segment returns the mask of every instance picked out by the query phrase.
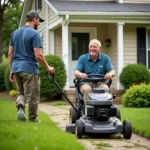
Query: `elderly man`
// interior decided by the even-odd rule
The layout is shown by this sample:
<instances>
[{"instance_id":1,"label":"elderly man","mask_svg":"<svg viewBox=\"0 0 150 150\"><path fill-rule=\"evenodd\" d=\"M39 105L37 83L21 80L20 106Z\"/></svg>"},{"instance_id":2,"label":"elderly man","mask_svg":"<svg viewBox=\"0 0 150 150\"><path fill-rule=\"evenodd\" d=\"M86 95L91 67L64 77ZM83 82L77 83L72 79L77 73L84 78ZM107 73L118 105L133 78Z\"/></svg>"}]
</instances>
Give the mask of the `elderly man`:
<instances>
[{"instance_id":1,"label":"elderly man","mask_svg":"<svg viewBox=\"0 0 150 150\"><path fill-rule=\"evenodd\" d=\"M86 79L88 74L101 74L105 75L104 79L111 79L115 74L114 67L113 67L110 59L108 55L101 53L100 54L101 48L101 44L99 40L95 39L94 39L90 41L89 46L89 53L83 55L79 57L77 65L74 72L75 77L83 79ZM84 104L86 104L87 97L88 93L92 92L91 84L87 82L83 82L82 84L81 82L80 90L83 95ZM106 92L109 92L109 88L107 84L100 84L100 87L105 89Z\"/></svg>"}]
</instances>

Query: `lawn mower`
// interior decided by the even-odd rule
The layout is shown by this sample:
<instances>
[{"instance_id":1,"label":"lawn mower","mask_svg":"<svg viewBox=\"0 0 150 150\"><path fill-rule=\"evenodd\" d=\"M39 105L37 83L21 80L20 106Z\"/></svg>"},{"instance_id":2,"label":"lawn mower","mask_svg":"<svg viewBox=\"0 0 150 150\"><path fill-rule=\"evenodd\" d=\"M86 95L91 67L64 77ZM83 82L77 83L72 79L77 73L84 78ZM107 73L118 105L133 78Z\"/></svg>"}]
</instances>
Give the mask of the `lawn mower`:
<instances>
[{"instance_id":1,"label":"lawn mower","mask_svg":"<svg viewBox=\"0 0 150 150\"><path fill-rule=\"evenodd\" d=\"M110 87L112 82L111 78L110 80L105 80L104 77L106 75L96 74L89 74L87 79L85 80L88 82L92 83L92 93L89 93L88 95L86 104L84 104L83 97L82 93L79 91L82 78L76 79L74 80L75 88L76 88L75 93L75 106L73 105L66 95L61 89L54 79L54 74L49 74L47 71L47 76L52 80L59 89L69 103L72 107L70 109L69 119L69 123L66 127L66 131L75 134L78 138L82 138L83 135L92 134L111 134L122 133L124 138L126 139L130 139L132 135L132 129L131 122L128 120L124 120L122 124L121 119L120 111L117 107L117 106L113 104L113 99L116 97L110 92L111 93L105 92L104 88L99 88L97 84L102 83L108 84L109 89Z\"/></svg>"}]
</instances>

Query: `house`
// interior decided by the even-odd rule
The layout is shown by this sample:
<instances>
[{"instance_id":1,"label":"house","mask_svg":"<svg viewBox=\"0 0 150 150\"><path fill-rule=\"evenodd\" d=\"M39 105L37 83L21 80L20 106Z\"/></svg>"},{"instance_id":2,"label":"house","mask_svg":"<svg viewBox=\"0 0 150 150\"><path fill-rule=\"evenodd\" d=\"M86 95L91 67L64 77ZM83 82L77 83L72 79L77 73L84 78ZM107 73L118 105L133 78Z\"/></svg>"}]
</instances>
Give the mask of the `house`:
<instances>
[{"instance_id":1,"label":"house","mask_svg":"<svg viewBox=\"0 0 150 150\"><path fill-rule=\"evenodd\" d=\"M21 18L20 23L20 27L24 25L25 19L26 14L29 10L34 9L38 11L41 17L45 19L45 22L40 24L39 29L43 43L43 53L46 55L50 54L54 54L62 58L66 67L67 73L67 83L65 89L73 88L73 81L74 77L73 72L75 66L77 62L78 57L82 54L88 52L88 44L90 39L96 38L101 41L102 45L102 52L108 54L111 58L114 67L116 71L116 76L114 77L112 87L118 90L123 89L122 85L119 82L119 76L121 71L124 66L130 63L142 63L146 65L150 70L150 0L25 0Z\"/></svg>"}]
</instances>

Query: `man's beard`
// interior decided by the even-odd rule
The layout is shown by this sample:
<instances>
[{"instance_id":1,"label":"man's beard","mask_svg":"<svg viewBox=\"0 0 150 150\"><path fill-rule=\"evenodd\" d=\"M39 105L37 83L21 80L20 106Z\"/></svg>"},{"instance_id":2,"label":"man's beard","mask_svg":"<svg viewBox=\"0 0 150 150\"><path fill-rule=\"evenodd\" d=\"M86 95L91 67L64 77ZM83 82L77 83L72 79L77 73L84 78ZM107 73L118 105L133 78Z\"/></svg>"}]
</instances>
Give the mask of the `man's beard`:
<instances>
[{"instance_id":1,"label":"man's beard","mask_svg":"<svg viewBox=\"0 0 150 150\"><path fill-rule=\"evenodd\" d=\"M38 25L36 23L34 26L35 31L36 30L38 29Z\"/></svg>"}]
</instances>

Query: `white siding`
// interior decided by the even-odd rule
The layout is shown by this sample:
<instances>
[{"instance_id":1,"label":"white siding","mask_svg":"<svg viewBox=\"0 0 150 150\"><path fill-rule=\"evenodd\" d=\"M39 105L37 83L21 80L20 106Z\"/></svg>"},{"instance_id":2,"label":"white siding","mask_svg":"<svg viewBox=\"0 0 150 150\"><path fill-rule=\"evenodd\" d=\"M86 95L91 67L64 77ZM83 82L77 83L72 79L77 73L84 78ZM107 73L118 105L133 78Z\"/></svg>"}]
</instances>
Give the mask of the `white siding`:
<instances>
[{"instance_id":1,"label":"white siding","mask_svg":"<svg viewBox=\"0 0 150 150\"><path fill-rule=\"evenodd\" d=\"M48 18L49 22L49 26L51 24L58 19L59 19L59 17L49 6L48 15L49 20Z\"/></svg>"}]
</instances>

